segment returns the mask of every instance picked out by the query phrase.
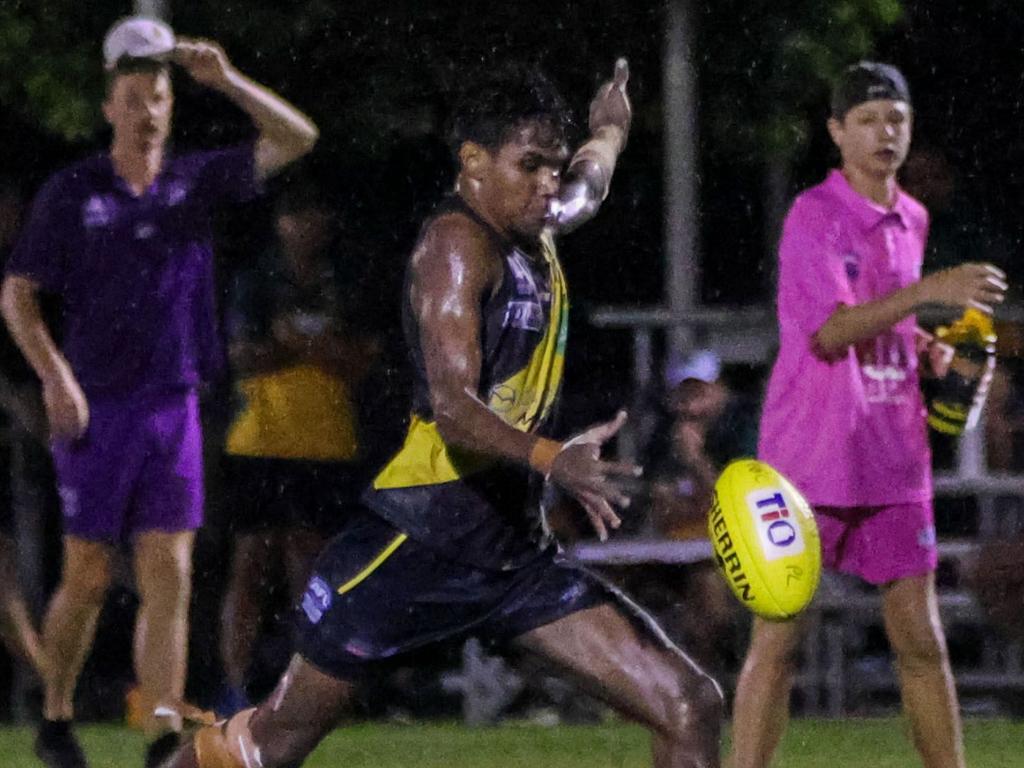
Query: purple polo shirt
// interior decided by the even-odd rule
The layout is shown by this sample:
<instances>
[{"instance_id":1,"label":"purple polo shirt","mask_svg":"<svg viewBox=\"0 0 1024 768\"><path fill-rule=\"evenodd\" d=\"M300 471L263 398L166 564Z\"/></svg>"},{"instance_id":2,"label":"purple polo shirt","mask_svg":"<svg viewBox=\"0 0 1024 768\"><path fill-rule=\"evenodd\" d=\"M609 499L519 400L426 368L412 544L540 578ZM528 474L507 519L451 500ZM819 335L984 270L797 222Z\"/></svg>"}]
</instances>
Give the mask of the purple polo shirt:
<instances>
[{"instance_id":1,"label":"purple polo shirt","mask_svg":"<svg viewBox=\"0 0 1024 768\"><path fill-rule=\"evenodd\" d=\"M798 195L786 218L779 249L778 313L781 345L767 386L759 438L759 456L790 478L812 504L843 507L888 505L928 501L932 496L930 458L923 401L918 379L914 316L907 317L883 333L854 345L830 360L817 351L812 338L840 305L852 306L881 298L920 279L929 216L921 204L900 190L892 210L879 207L853 190L839 171L833 171L824 182Z\"/></svg>"},{"instance_id":2,"label":"purple polo shirt","mask_svg":"<svg viewBox=\"0 0 1024 768\"><path fill-rule=\"evenodd\" d=\"M222 355L217 330L214 291L212 214L219 204L249 200L259 192L254 173L254 149L251 144L222 150L167 156L162 172L139 198L115 172L107 153L85 160L53 175L38 193L27 224L6 268L7 273L28 277L46 291L59 295L63 303L62 350L89 398L148 396L192 388L217 371Z\"/></svg>"}]
</instances>

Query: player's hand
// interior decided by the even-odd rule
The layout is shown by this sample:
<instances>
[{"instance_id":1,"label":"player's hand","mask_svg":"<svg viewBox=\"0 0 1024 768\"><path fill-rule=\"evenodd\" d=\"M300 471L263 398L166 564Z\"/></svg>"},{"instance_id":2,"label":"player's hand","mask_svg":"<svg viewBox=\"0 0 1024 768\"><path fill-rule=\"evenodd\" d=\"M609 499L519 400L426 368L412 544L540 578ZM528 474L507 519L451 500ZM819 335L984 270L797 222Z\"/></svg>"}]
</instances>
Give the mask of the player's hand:
<instances>
[{"instance_id":1,"label":"player's hand","mask_svg":"<svg viewBox=\"0 0 1024 768\"><path fill-rule=\"evenodd\" d=\"M227 86L234 69L223 49L218 44L208 40L178 37L172 60L184 69L193 80L205 86L217 89Z\"/></svg>"},{"instance_id":2,"label":"player's hand","mask_svg":"<svg viewBox=\"0 0 1024 768\"><path fill-rule=\"evenodd\" d=\"M68 369L43 383L43 398L49 425L51 439L72 440L80 438L84 435L89 422L89 407L85 396L73 373Z\"/></svg>"},{"instance_id":3,"label":"player's hand","mask_svg":"<svg viewBox=\"0 0 1024 768\"><path fill-rule=\"evenodd\" d=\"M590 105L589 116L589 129L593 135L606 126L614 126L622 132L622 147L626 143L632 120L632 108L626 90L629 74L628 64L625 58L621 58L616 61L613 79L602 84Z\"/></svg>"},{"instance_id":4,"label":"player's hand","mask_svg":"<svg viewBox=\"0 0 1024 768\"><path fill-rule=\"evenodd\" d=\"M604 461L600 457L601 447L617 433L626 420L626 412L620 412L613 420L590 429L569 440L555 458L548 478L579 501L601 541L608 539L608 528L617 529L622 523L613 506L628 507L630 500L624 486L626 481L641 475L641 468L629 462Z\"/></svg>"},{"instance_id":5,"label":"player's hand","mask_svg":"<svg viewBox=\"0 0 1024 768\"><path fill-rule=\"evenodd\" d=\"M1002 303L1007 287L1006 274L990 263L970 262L934 273L922 279L919 284L923 302L966 308L972 307L988 314L992 313L994 305Z\"/></svg>"}]
</instances>

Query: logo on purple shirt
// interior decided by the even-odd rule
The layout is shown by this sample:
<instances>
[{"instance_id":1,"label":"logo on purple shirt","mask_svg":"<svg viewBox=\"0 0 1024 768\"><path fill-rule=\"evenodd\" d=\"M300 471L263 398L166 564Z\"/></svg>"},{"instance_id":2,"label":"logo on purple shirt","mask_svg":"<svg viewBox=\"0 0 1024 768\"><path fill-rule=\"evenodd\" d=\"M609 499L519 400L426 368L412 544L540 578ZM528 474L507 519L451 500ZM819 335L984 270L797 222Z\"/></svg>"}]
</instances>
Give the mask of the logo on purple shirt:
<instances>
[{"instance_id":1,"label":"logo on purple shirt","mask_svg":"<svg viewBox=\"0 0 1024 768\"><path fill-rule=\"evenodd\" d=\"M107 226L112 221L115 203L108 195L94 195L87 200L82 209L82 225L86 228L95 228Z\"/></svg>"}]
</instances>

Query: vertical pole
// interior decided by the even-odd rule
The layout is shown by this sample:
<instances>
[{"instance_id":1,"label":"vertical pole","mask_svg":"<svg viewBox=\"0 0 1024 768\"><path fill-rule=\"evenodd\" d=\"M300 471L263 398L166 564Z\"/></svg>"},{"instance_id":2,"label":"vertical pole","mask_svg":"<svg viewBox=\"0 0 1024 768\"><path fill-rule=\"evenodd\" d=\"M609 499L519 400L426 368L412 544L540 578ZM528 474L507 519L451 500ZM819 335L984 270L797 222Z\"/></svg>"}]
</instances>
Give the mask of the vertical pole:
<instances>
[{"instance_id":1,"label":"vertical pole","mask_svg":"<svg viewBox=\"0 0 1024 768\"><path fill-rule=\"evenodd\" d=\"M633 342L633 400L630 406L630 419L625 428L620 432L616 446L618 457L624 460L637 460L642 446L638 444L638 435L645 435L647 430L643 430L644 408L651 389L652 372L654 368L652 331L648 326L634 326L632 330Z\"/></svg>"},{"instance_id":2,"label":"vertical pole","mask_svg":"<svg viewBox=\"0 0 1024 768\"><path fill-rule=\"evenodd\" d=\"M134 7L134 13L137 15L142 15L165 20L170 21L170 0L135 0Z\"/></svg>"},{"instance_id":3,"label":"vertical pole","mask_svg":"<svg viewBox=\"0 0 1024 768\"><path fill-rule=\"evenodd\" d=\"M692 308L700 301L700 281L698 215L698 163L697 78L695 63L695 17L692 0L666 0L667 21L664 45L663 76L664 81L665 219L665 281L668 304L673 315ZM673 326L668 329L667 359L677 359L691 346L693 333L689 327Z\"/></svg>"}]
</instances>

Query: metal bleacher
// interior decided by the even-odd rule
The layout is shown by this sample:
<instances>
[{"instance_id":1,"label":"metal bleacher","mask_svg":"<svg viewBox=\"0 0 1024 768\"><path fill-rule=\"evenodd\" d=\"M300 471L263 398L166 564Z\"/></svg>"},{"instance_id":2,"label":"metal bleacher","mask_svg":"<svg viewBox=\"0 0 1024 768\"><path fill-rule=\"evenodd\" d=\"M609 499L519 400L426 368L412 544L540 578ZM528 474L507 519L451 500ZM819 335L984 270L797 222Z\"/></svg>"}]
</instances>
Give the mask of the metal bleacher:
<instances>
[{"instance_id":1,"label":"metal bleacher","mask_svg":"<svg viewBox=\"0 0 1024 768\"><path fill-rule=\"evenodd\" d=\"M951 576L941 581L937 602L948 636L964 635L974 647L976 661L969 666L953 663L957 684L963 698L997 697L1008 692L1024 693L1024 650L1019 642L1005 641L989 625L983 610L964 584L964 574L974 567L978 550L984 541L1008 538L1024 530L1024 475L988 472L985 456L984 422L959 440L952 470L935 476L936 499L972 499L976 508L976 527L969 535L952 538L939 535L940 571ZM896 692L898 683L886 656L861 653L865 634L882 623L878 590L867 590L853 581L827 574L806 617L809 627L796 689L804 713L837 717L871 709L875 694ZM693 309L681 314L662 309L644 310L600 309L590 316L596 326L630 332L633 343L633 383L639 408L657 370L656 335L673 326L686 325L694 346L714 349L726 363L767 364L766 355L774 348L775 324L769 308ZM581 561L604 565L683 564L711 557L708 541L675 542L637 539L578 545L574 551ZM618 443L621 455L635 456L636 445L629 434Z\"/></svg>"}]
</instances>

